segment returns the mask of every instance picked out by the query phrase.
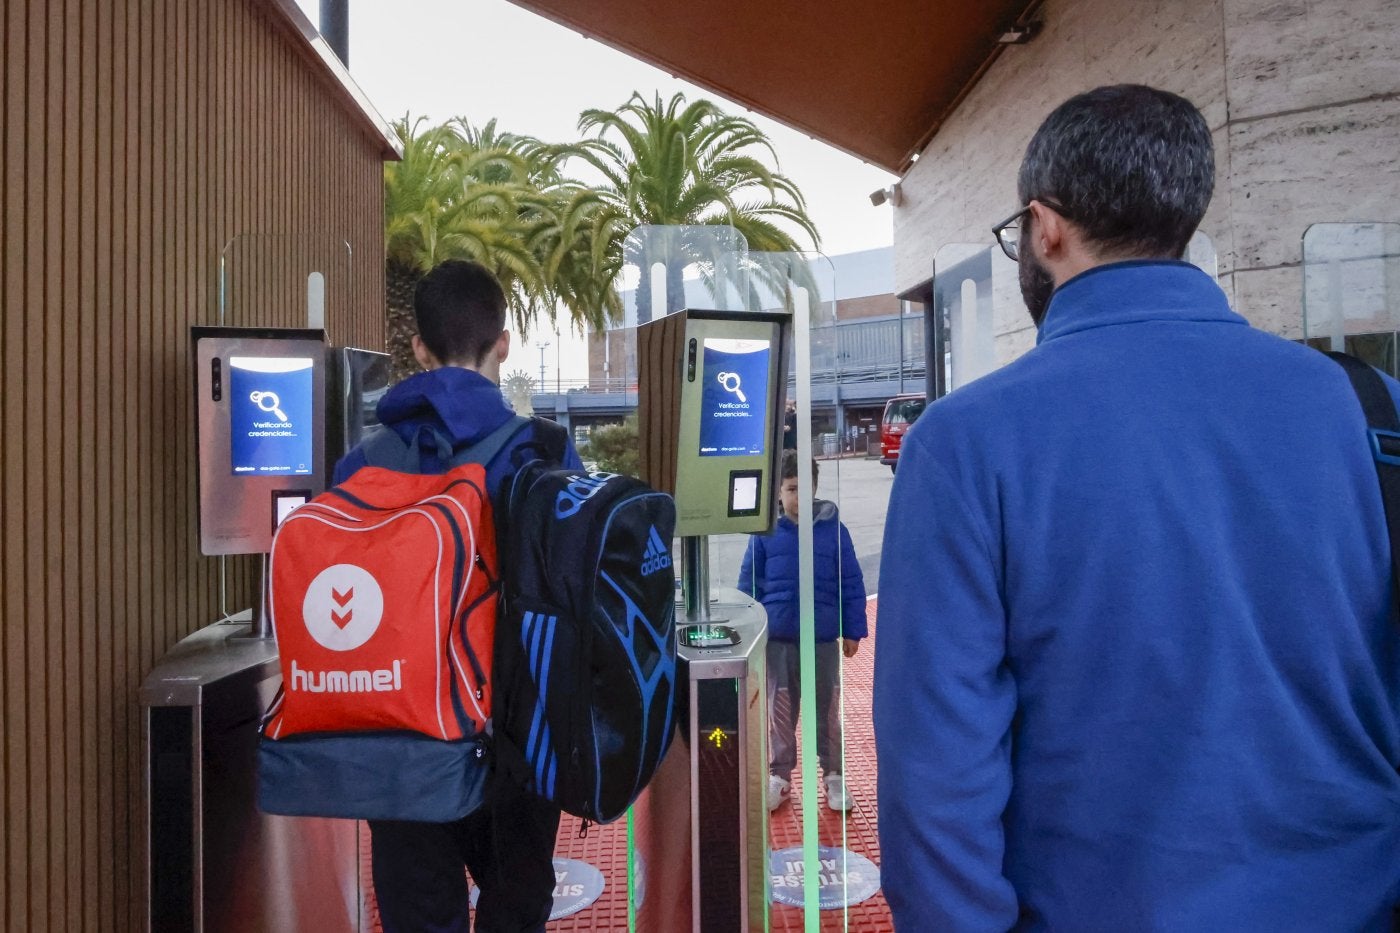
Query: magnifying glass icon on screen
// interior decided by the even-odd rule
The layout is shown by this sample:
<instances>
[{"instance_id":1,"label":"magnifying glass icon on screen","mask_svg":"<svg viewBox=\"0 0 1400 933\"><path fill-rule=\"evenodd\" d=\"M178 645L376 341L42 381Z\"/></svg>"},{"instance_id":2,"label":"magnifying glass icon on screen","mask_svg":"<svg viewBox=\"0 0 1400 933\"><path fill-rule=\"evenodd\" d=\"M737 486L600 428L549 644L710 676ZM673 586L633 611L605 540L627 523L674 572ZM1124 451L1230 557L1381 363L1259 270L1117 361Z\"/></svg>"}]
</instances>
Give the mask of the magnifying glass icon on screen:
<instances>
[{"instance_id":1,"label":"magnifying glass icon on screen","mask_svg":"<svg viewBox=\"0 0 1400 933\"><path fill-rule=\"evenodd\" d=\"M275 414L280 421L287 422L288 418L280 408L280 399L276 393L271 391L255 391L250 394L250 399L258 408L264 412Z\"/></svg>"},{"instance_id":2,"label":"magnifying glass icon on screen","mask_svg":"<svg viewBox=\"0 0 1400 933\"><path fill-rule=\"evenodd\" d=\"M747 402L746 397L741 388L741 378L739 374L730 372L721 372L717 374L717 379L721 386L727 391L736 395L741 402Z\"/></svg>"}]
</instances>

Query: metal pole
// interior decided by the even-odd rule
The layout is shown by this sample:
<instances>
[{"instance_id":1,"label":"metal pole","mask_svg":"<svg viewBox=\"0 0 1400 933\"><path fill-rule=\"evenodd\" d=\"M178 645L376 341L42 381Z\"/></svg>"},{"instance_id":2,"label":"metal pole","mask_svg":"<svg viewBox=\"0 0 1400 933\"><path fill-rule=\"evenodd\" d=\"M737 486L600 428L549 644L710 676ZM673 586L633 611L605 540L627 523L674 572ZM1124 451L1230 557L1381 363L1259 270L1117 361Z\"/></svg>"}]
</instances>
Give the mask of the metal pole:
<instances>
[{"instance_id":1,"label":"metal pole","mask_svg":"<svg viewBox=\"0 0 1400 933\"><path fill-rule=\"evenodd\" d=\"M268 553L260 554L260 570L259 599L257 609L253 616L253 621L247 637L265 639L273 637L273 630L271 621L269 600L270 594L270 559Z\"/></svg>"},{"instance_id":2,"label":"metal pole","mask_svg":"<svg viewBox=\"0 0 1400 933\"><path fill-rule=\"evenodd\" d=\"M926 364L925 389L926 398L930 402L942 397L946 391L946 380L945 363L946 343L943 325L943 310L937 288L933 299L924 305L925 313L925 333L924 337Z\"/></svg>"},{"instance_id":3,"label":"metal pole","mask_svg":"<svg viewBox=\"0 0 1400 933\"><path fill-rule=\"evenodd\" d=\"M347 68L349 67L349 40L348 33L349 25L348 0L320 0L319 31L327 43Z\"/></svg>"},{"instance_id":4,"label":"metal pole","mask_svg":"<svg viewBox=\"0 0 1400 933\"><path fill-rule=\"evenodd\" d=\"M709 621L709 575L708 536L689 536L681 538L681 575L684 621L688 623L703 623Z\"/></svg>"},{"instance_id":5,"label":"metal pole","mask_svg":"<svg viewBox=\"0 0 1400 933\"><path fill-rule=\"evenodd\" d=\"M899 305L899 317L898 321L899 329L898 341L899 348L898 394L904 394L904 373L905 351L905 310L907 302L900 300Z\"/></svg>"}]
</instances>

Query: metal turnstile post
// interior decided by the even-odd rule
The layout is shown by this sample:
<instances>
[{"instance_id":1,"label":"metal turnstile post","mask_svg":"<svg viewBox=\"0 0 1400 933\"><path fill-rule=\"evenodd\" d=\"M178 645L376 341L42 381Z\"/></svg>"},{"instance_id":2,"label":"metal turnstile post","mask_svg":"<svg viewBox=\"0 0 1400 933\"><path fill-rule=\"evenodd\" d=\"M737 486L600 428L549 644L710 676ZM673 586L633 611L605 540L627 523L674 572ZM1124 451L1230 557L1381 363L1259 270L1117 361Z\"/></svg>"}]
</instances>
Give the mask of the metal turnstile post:
<instances>
[{"instance_id":1,"label":"metal turnstile post","mask_svg":"<svg viewBox=\"0 0 1400 933\"><path fill-rule=\"evenodd\" d=\"M678 654L684 687L680 733L649 788L636 805L636 861L639 865L637 930L688 930L721 933L767 929L767 779L766 618L762 606L734 591L725 591L708 608L708 621L694 623L678 620Z\"/></svg>"},{"instance_id":2,"label":"metal turnstile post","mask_svg":"<svg viewBox=\"0 0 1400 933\"><path fill-rule=\"evenodd\" d=\"M260 812L255 805L258 725L281 680L275 641L250 636L250 618L246 615L205 627L178 643L145 679L139 695L143 718L148 930L157 931L262 931L313 930L344 933L366 929L365 897L360 888L359 826L355 821L271 816Z\"/></svg>"}]
</instances>

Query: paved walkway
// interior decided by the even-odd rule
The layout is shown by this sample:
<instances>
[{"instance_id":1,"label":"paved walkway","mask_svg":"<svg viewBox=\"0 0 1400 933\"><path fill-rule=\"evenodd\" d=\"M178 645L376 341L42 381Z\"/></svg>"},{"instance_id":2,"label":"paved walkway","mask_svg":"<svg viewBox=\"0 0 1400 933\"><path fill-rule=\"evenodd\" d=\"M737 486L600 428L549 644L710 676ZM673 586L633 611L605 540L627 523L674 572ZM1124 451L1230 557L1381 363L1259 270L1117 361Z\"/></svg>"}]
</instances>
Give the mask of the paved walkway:
<instances>
[{"instance_id":1,"label":"paved walkway","mask_svg":"<svg viewBox=\"0 0 1400 933\"><path fill-rule=\"evenodd\" d=\"M827 808L819 790L818 832L820 845L844 847L880 865L877 831L876 776L871 709L876 601L870 600L867 608L871 634L855 659L845 662L843 676L846 729L845 776L856 807L844 816ZM591 827L586 838L579 838L580 821L566 815L560 825L555 857L579 859L596 867L604 874L605 888L598 900L579 913L547 924L550 933L573 931L625 931L627 927L627 862L625 821ZM821 930L869 933L893 930L883 893L847 910L822 911ZM772 814L770 822L770 849L779 849L801 845L801 777L794 780L793 801ZM802 909L774 904L769 917L772 931L803 931ZM371 892L369 907L372 930L381 930ZM367 858L365 860L365 890L369 890Z\"/></svg>"}]
</instances>

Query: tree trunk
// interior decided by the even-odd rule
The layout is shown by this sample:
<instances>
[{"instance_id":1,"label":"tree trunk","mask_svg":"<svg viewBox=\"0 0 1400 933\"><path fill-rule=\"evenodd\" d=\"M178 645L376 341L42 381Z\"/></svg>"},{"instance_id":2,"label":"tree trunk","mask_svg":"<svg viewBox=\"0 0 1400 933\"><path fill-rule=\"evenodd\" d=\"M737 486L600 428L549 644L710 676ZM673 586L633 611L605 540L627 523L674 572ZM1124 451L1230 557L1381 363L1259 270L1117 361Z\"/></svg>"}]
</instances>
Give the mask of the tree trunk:
<instances>
[{"instance_id":1,"label":"tree trunk","mask_svg":"<svg viewBox=\"0 0 1400 933\"><path fill-rule=\"evenodd\" d=\"M674 313L685 308L686 300L683 276L684 270L681 255L678 251L674 251L666 267L666 306L668 314Z\"/></svg>"},{"instance_id":2,"label":"tree trunk","mask_svg":"<svg viewBox=\"0 0 1400 933\"><path fill-rule=\"evenodd\" d=\"M413 354L411 338L417 330L413 307L414 290L421 274L411 266L391 261L386 264L386 346L390 355L391 385L421 370Z\"/></svg>"}]
</instances>

